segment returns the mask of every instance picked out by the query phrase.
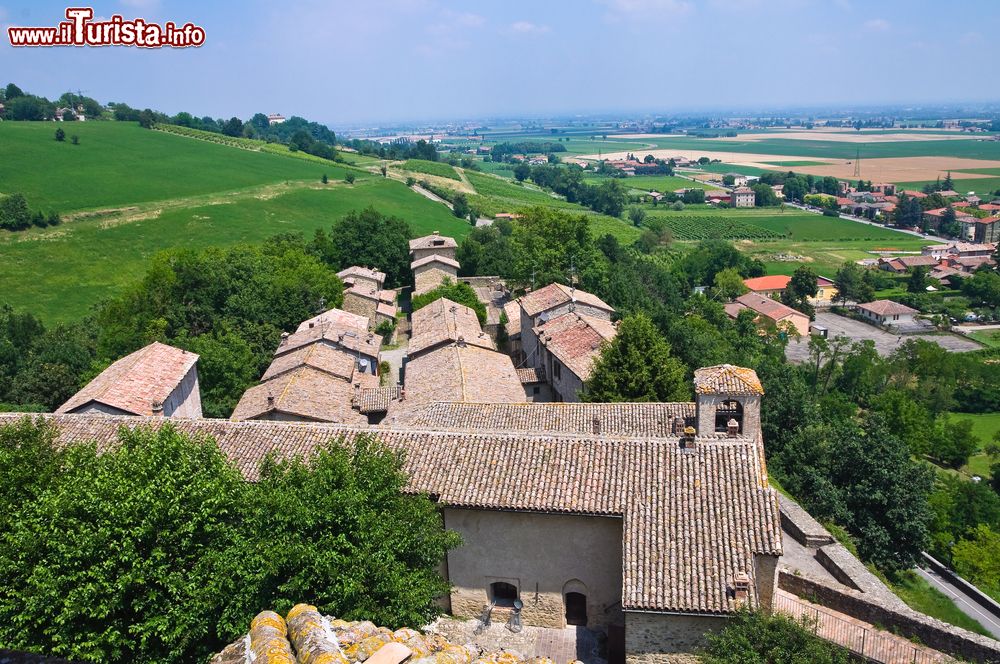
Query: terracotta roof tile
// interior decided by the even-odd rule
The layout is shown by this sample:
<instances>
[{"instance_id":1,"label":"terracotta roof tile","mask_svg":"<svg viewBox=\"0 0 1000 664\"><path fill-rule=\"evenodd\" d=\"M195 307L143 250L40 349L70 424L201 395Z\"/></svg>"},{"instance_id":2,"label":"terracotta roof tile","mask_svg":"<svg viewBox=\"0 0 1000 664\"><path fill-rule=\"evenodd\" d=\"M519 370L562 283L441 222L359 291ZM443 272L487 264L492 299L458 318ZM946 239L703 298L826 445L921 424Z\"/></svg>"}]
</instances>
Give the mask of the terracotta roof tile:
<instances>
[{"instance_id":1,"label":"terracotta roof tile","mask_svg":"<svg viewBox=\"0 0 1000 664\"><path fill-rule=\"evenodd\" d=\"M371 281L377 283L379 287L385 282L386 274L375 269L357 266L351 266L337 273L338 277L345 281L349 280L353 277Z\"/></svg>"},{"instance_id":2,"label":"terracotta roof tile","mask_svg":"<svg viewBox=\"0 0 1000 664\"><path fill-rule=\"evenodd\" d=\"M492 350L472 345L450 344L435 349L409 361L405 369L405 398L397 404L401 412L417 406L437 401L497 402L524 402L526 397L510 357Z\"/></svg>"},{"instance_id":3,"label":"terracotta roof tile","mask_svg":"<svg viewBox=\"0 0 1000 664\"><path fill-rule=\"evenodd\" d=\"M460 267L460 263L451 258L435 254L413 261L410 266L411 270L433 263L439 263L457 269Z\"/></svg>"},{"instance_id":4,"label":"terracotta roof tile","mask_svg":"<svg viewBox=\"0 0 1000 664\"><path fill-rule=\"evenodd\" d=\"M457 248L457 243L453 238L436 233L411 240L409 242L409 251L425 249L448 248Z\"/></svg>"},{"instance_id":5,"label":"terracotta roof tile","mask_svg":"<svg viewBox=\"0 0 1000 664\"><path fill-rule=\"evenodd\" d=\"M539 314L561 305L574 301L610 312L614 312L613 308L594 295L578 289L573 289L560 283L554 283L540 289L528 293L521 297L519 301L526 314L532 318Z\"/></svg>"},{"instance_id":6,"label":"terracotta roof tile","mask_svg":"<svg viewBox=\"0 0 1000 664\"><path fill-rule=\"evenodd\" d=\"M792 277L785 275L769 275L761 277L745 279L743 282L746 287L752 291L779 290L785 290Z\"/></svg>"},{"instance_id":7,"label":"terracotta roof tile","mask_svg":"<svg viewBox=\"0 0 1000 664\"><path fill-rule=\"evenodd\" d=\"M858 308L872 312L874 314L883 316L896 315L916 314L920 311L890 300L879 300L871 302L859 304Z\"/></svg>"},{"instance_id":8,"label":"terracotta roof tile","mask_svg":"<svg viewBox=\"0 0 1000 664\"><path fill-rule=\"evenodd\" d=\"M334 329L355 330L353 331L362 330L367 331L368 325L368 321L366 317L339 309L334 308L326 311L304 321L297 326L296 333L324 325Z\"/></svg>"},{"instance_id":9,"label":"terracotta roof tile","mask_svg":"<svg viewBox=\"0 0 1000 664\"><path fill-rule=\"evenodd\" d=\"M374 431L386 446L403 454L408 492L432 494L444 505L469 508L553 512L621 517L623 529L622 607L627 610L728 614L739 608L728 591L731 579L740 572L754 576L754 554L781 555L781 533L776 492L768 486L761 447L747 438L700 437L693 448L681 449L676 439L643 437L615 439L501 432L477 433L340 427L336 425L179 419L174 426L182 432L214 436L223 452L251 482L257 480L260 463L267 454L308 456L332 439L348 439ZM95 440L101 450L116 444L119 426L160 425L163 420L71 415L41 416L57 424L63 444ZM18 414L2 414L0 421L14 421ZM751 606L758 602L751 582Z\"/></svg>"},{"instance_id":10,"label":"terracotta roof tile","mask_svg":"<svg viewBox=\"0 0 1000 664\"><path fill-rule=\"evenodd\" d=\"M310 344L322 343L338 347L371 357L378 357L383 338L368 331L367 318L363 317L357 317L365 320L365 328L342 327L321 322L314 327L305 329L292 334L285 338L275 351L275 355L281 355Z\"/></svg>"},{"instance_id":11,"label":"terracotta roof tile","mask_svg":"<svg viewBox=\"0 0 1000 664\"><path fill-rule=\"evenodd\" d=\"M302 366L308 366L349 382L353 376L356 365L356 354L352 353L321 343L303 346L293 351L276 356L260 380L265 381Z\"/></svg>"},{"instance_id":12,"label":"terracotta roof tile","mask_svg":"<svg viewBox=\"0 0 1000 664\"><path fill-rule=\"evenodd\" d=\"M350 382L307 366L302 366L249 389L244 393L232 415L233 420L246 420L281 414L317 421L364 425L368 419L352 409L354 387Z\"/></svg>"},{"instance_id":13,"label":"terracotta roof tile","mask_svg":"<svg viewBox=\"0 0 1000 664\"><path fill-rule=\"evenodd\" d=\"M412 335L407 350L407 355L412 359L442 344L456 342L462 338L466 344L495 351L495 345L492 339L482 331L477 315L473 309L446 298L440 298L413 312L411 316L412 326Z\"/></svg>"},{"instance_id":14,"label":"terracotta roof tile","mask_svg":"<svg viewBox=\"0 0 1000 664\"><path fill-rule=\"evenodd\" d=\"M694 372L695 393L700 394L763 395L763 388L755 371L751 369L726 364L698 369Z\"/></svg>"},{"instance_id":15,"label":"terracotta roof tile","mask_svg":"<svg viewBox=\"0 0 1000 664\"><path fill-rule=\"evenodd\" d=\"M200 358L197 354L160 343L155 342L114 362L55 411L59 413L68 413L94 401L134 415L152 415L153 401L163 403L177 387Z\"/></svg>"},{"instance_id":16,"label":"terracotta roof tile","mask_svg":"<svg viewBox=\"0 0 1000 664\"><path fill-rule=\"evenodd\" d=\"M735 303L745 306L775 321L779 321L789 316L803 316L806 315L772 298L761 295L757 293L751 292L736 298Z\"/></svg>"},{"instance_id":17,"label":"terracotta roof tile","mask_svg":"<svg viewBox=\"0 0 1000 664\"><path fill-rule=\"evenodd\" d=\"M391 386L367 388L359 390L355 397L355 406L360 413L364 414L376 412L383 412L387 411L393 401L398 400L401 394L401 387L397 385Z\"/></svg>"},{"instance_id":18,"label":"terracotta roof tile","mask_svg":"<svg viewBox=\"0 0 1000 664\"><path fill-rule=\"evenodd\" d=\"M616 334L616 329L610 321L570 312L549 320L534 328L540 343L564 365L584 382L589 379L594 364L604 343L613 339Z\"/></svg>"},{"instance_id":19,"label":"terracotta roof tile","mask_svg":"<svg viewBox=\"0 0 1000 664\"><path fill-rule=\"evenodd\" d=\"M545 382L545 373L543 368L533 367L529 367L527 368L520 368L516 369L517 374L519 379L522 384L532 384Z\"/></svg>"}]
</instances>

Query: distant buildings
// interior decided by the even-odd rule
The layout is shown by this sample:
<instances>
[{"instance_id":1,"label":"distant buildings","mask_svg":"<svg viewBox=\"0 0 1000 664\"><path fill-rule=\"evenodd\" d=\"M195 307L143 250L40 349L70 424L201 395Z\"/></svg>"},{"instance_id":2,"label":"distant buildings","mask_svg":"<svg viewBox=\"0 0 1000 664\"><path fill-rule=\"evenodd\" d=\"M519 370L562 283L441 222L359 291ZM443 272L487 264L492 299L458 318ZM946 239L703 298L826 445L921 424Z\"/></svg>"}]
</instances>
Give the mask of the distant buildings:
<instances>
[{"instance_id":1,"label":"distant buildings","mask_svg":"<svg viewBox=\"0 0 1000 664\"><path fill-rule=\"evenodd\" d=\"M769 275L767 276L745 279L743 283L752 292L769 297L776 298L780 297L790 283L791 277L786 275ZM808 299L811 304L815 304L833 301L838 296L838 291L833 281L821 276L817 276L817 295Z\"/></svg>"},{"instance_id":2,"label":"distant buildings","mask_svg":"<svg viewBox=\"0 0 1000 664\"><path fill-rule=\"evenodd\" d=\"M271 126L284 123L287 119L285 117L279 114L269 114L267 117L269 125Z\"/></svg>"},{"instance_id":3,"label":"distant buildings","mask_svg":"<svg viewBox=\"0 0 1000 664\"><path fill-rule=\"evenodd\" d=\"M735 208L747 208L755 206L755 194L753 190L745 186L741 186L732 190L731 195L731 206Z\"/></svg>"},{"instance_id":4,"label":"distant buildings","mask_svg":"<svg viewBox=\"0 0 1000 664\"><path fill-rule=\"evenodd\" d=\"M149 416L200 418L202 414L197 368L198 355L178 348L155 342L118 360L112 364L55 411L61 413Z\"/></svg>"},{"instance_id":5,"label":"distant buildings","mask_svg":"<svg viewBox=\"0 0 1000 664\"><path fill-rule=\"evenodd\" d=\"M920 311L890 300L878 300L869 303L859 304L857 310L863 318L875 324L883 326L896 326L912 324L915 316Z\"/></svg>"},{"instance_id":6,"label":"distant buildings","mask_svg":"<svg viewBox=\"0 0 1000 664\"><path fill-rule=\"evenodd\" d=\"M801 336L808 336L810 321L809 316L778 301L757 293L751 292L738 297L734 302L725 305L725 311L733 319L737 318L743 309L748 309L756 313L758 322L762 323L766 322L773 325L779 330L792 331Z\"/></svg>"}]
</instances>

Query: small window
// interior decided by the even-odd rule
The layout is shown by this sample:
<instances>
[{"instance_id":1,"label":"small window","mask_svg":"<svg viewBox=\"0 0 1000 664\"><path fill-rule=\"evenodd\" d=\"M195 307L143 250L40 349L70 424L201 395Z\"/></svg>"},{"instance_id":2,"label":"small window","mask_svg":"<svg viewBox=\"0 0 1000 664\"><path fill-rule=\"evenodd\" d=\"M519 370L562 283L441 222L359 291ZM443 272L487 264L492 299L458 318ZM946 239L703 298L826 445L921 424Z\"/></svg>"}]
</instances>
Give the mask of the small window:
<instances>
[{"instance_id":1,"label":"small window","mask_svg":"<svg viewBox=\"0 0 1000 664\"><path fill-rule=\"evenodd\" d=\"M518 598L518 589L512 584L504 582L495 582L490 585L490 592L492 601L498 606L503 607L513 607L514 603Z\"/></svg>"},{"instance_id":2,"label":"small window","mask_svg":"<svg viewBox=\"0 0 1000 664\"><path fill-rule=\"evenodd\" d=\"M561 379L561 364L557 361L553 361L553 374L556 379Z\"/></svg>"},{"instance_id":3,"label":"small window","mask_svg":"<svg viewBox=\"0 0 1000 664\"><path fill-rule=\"evenodd\" d=\"M539 386L535 386L534 388L533 386L533 395L538 395L540 392L540 388Z\"/></svg>"}]
</instances>

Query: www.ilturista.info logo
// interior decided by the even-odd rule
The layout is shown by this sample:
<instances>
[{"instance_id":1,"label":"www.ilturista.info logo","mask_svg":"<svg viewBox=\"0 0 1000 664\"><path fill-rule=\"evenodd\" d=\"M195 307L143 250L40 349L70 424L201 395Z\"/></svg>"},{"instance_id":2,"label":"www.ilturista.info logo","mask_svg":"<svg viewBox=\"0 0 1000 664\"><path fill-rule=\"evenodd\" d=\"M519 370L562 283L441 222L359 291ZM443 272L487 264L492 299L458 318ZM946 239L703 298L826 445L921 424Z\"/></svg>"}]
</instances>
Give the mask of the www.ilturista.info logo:
<instances>
[{"instance_id":1,"label":"www.ilturista.info logo","mask_svg":"<svg viewBox=\"0 0 1000 664\"><path fill-rule=\"evenodd\" d=\"M109 20L93 21L94 9L87 7L72 7L65 10L66 20L53 27L8 27L7 32L11 45L16 47L43 46L133 46L145 48L159 48L164 47L181 48L201 46L205 41L205 29L189 22L179 27L173 21L161 25L138 18L129 21L118 15L113 15Z\"/></svg>"}]
</instances>

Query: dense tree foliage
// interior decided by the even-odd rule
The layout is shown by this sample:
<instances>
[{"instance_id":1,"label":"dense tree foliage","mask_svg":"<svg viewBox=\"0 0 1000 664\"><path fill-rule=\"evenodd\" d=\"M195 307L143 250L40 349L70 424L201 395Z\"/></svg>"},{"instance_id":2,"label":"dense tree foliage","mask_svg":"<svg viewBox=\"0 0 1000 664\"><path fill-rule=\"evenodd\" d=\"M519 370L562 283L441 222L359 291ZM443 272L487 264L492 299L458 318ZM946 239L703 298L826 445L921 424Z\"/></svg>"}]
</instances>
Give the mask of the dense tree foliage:
<instances>
[{"instance_id":1,"label":"dense tree foliage","mask_svg":"<svg viewBox=\"0 0 1000 664\"><path fill-rule=\"evenodd\" d=\"M742 611L728 621L724 629L708 635L709 644L701 659L706 664L799 664L807 662L814 664L847 664L849 657L847 651L815 635L813 625L804 619L799 621L779 613L770 613Z\"/></svg>"},{"instance_id":2,"label":"dense tree foliage","mask_svg":"<svg viewBox=\"0 0 1000 664\"><path fill-rule=\"evenodd\" d=\"M386 287L396 287L409 283L411 278L408 240L412 237L408 223L400 218L383 215L372 206L360 211L353 211L333 224L329 234L319 229L309 246L310 251L336 271L355 265L377 268L386 274Z\"/></svg>"},{"instance_id":3,"label":"dense tree foliage","mask_svg":"<svg viewBox=\"0 0 1000 664\"><path fill-rule=\"evenodd\" d=\"M439 299L444 298L466 306L474 310L481 325L485 325L487 318L486 306L478 298L475 292L469 285L459 282L454 282L446 278L443 284L428 292L413 296L411 302L413 311L416 311Z\"/></svg>"},{"instance_id":4,"label":"dense tree foliage","mask_svg":"<svg viewBox=\"0 0 1000 664\"><path fill-rule=\"evenodd\" d=\"M686 400L690 397L684 367L679 360L672 356L670 347L645 314L637 313L621 320L616 337L602 349L587 383L584 399L591 402L673 402Z\"/></svg>"},{"instance_id":5,"label":"dense tree foliage","mask_svg":"<svg viewBox=\"0 0 1000 664\"><path fill-rule=\"evenodd\" d=\"M367 436L349 445L333 440L308 460L266 460L258 484L247 484L210 438L190 438L167 426L157 430L122 430L117 446L101 454L87 444L57 450L54 429L24 421L0 427L0 556L0 641L8 647L98 662L199 662L247 630L248 620L264 606L282 611L306 597L323 611L350 619L370 619L392 627L423 624L440 610L433 600L448 590L437 569L447 549L457 544L457 535L446 532L432 503L425 497L404 495L400 459Z\"/></svg>"}]
</instances>

